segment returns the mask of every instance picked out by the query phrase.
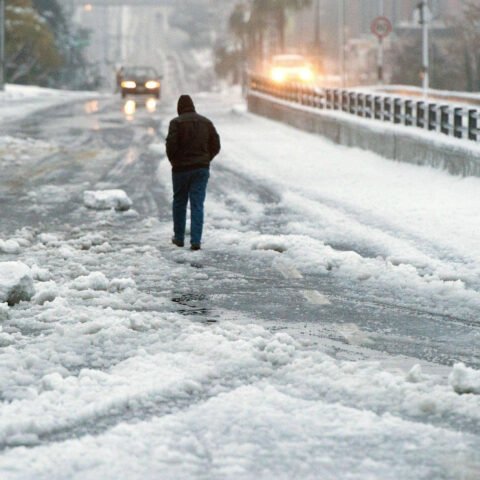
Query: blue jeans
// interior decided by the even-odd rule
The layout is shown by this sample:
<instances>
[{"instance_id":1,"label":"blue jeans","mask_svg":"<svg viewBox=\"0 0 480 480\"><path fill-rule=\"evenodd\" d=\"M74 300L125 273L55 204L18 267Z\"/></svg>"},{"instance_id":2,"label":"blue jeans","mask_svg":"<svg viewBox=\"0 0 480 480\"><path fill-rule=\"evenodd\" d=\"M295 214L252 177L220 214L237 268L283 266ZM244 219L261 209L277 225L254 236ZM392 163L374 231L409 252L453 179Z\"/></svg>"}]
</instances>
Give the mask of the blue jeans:
<instances>
[{"instance_id":1,"label":"blue jeans","mask_svg":"<svg viewBox=\"0 0 480 480\"><path fill-rule=\"evenodd\" d=\"M204 204L209 176L209 168L202 168L184 172L172 172L173 194L173 211L174 235L176 240L183 242L185 238L186 217L188 200L190 201L191 219L191 244L200 245L202 237L204 218Z\"/></svg>"}]
</instances>

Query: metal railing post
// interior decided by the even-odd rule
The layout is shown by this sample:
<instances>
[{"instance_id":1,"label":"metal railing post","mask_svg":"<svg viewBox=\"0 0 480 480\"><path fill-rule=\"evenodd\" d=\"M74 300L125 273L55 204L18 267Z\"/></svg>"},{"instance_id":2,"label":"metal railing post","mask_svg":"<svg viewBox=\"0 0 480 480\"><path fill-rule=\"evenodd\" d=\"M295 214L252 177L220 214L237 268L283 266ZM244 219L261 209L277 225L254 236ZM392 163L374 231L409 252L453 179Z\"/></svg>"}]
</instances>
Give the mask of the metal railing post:
<instances>
[{"instance_id":1,"label":"metal railing post","mask_svg":"<svg viewBox=\"0 0 480 480\"><path fill-rule=\"evenodd\" d=\"M349 103L348 92L344 90L341 93L341 110L344 112L348 112L348 108Z\"/></svg>"},{"instance_id":2,"label":"metal railing post","mask_svg":"<svg viewBox=\"0 0 480 480\"><path fill-rule=\"evenodd\" d=\"M315 91L315 95L316 107L320 109L324 109L326 107L325 104L325 91L320 90L316 90L318 91Z\"/></svg>"},{"instance_id":3,"label":"metal railing post","mask_svg":"<svg viewBox=\"0 0 480 480\"><path fill-rule=\"evenodd\" d=\"M383 104L384 112L384 116L383 120L387 122L391 122L392 120L392 101L390 97L385 97L384 100Z\"/></svg>"},{"instance_id":4,"label":"metal railing post","mask_svg":"<svg viewBox=\"0 0 480 480\"><path fill-rule=\"evenodd\" d=\"M374 118L380 120L382 119L382 97L374 97Z\"/></svg>"},{"instance_id":5,"label":"metal railing post","mask_svg":"<svg viewBox=\"0 0 480 480\"><path fill-rule=\"evenodd\" d=\"M311 106L310 107L314 105L314 100L313 93L311 88L307 86L305 89L305 93L306 97L307 106Z\"/></svg>"},{"instance_id":6,"label":"metal railing post","mask_svg":"<svg viewBox=\"0 0 480 480\"><path fill-rule=\"evenodd\" d=\"M477 126L478 128L478 111L474 109L470 109L468 112L468 138L471 140L476 141L478 137L477 138L478 131Z\"/></svg>"},{"instance_id":7,"label":"metal railing post","mask_svg":"<svg viewBox=\"0 0 480 480\"><path fill-rule=\"evenodd\" d=\"M437 105L435 104L429 104L428 107L428 130L432 131L436 131L437 129Z\"/></svg>"},{"instance_id":8,"label":"metal railing post","mask_svg":"<svg viewBox=\"0 0 480 480\"><path fill-rule=\"evenodd\" d=\"M453 126L454 137L459 138L463 138L463 108L454 108L454 128Z\"/></svg>"},{"instance_id":9,"label":"metal railing post","mask_svg":"<svg viewBox=\"0 0 480 480\"><path fill-rule=\"evenodd\" d=\"M425 104L423 101L419 101L418 103L417 101L416 114L416 126L420 128L425 128Z\"/></svg>"},{"instance_id":10,"label":"metal railing post","mask_svg":"<svg viewBox=\"0 0 480 480\"><path fill-rule=\"evenodd\" d=\"M306 105L305 91L305 87L302 85L298 85L297 83L296 87L297 91L297 95L298 103L300 103L302 105Z\"/></svg>"},{"instance_id":11,"label":"metal railing post","mask_svg":"<svg viewBox=\"0 0 480 480\"><path fill-rule=\"evenodd\" d=\"M405 103L405 111L404 124L407 126L412 126L414 122L413 107L413 101L411 100L406 100Z\"/></svg>"},{"instance_id":12,"label":"metal railing post","mask_svg":"<svg viewBox=\"0 0 480 480\"><path fill-rule=\"evenodd\" d=\"M361 117L365 117L365 95L361 93L360 92L357 96L356 102L357 106L357 115Z\"/></svg>"},{"instance_id":13,"label":"metal railing post","mask_svg":"<svg viewBox=\"0 0 480 480\"><path fill-rule=\"evenodd\" d=\"M327 89L325 90L326 102L326 109L332 109L332 96L333 94L331 89Z\"/></svg>"},{"instance_id":14,"label":"metal railing post","mask_svg":"<svg viewBox=\"0 0 480 480\"><path fill-rule=\"evenodd\" d=\"M450 133L450 106L446 105L442 105L440 108L440 131L442 134L449 135Z\"/></svg>"},{"instance_id":15,"label":"metal railing post","mask_svg":"<svg viewBox=\"0 0 480 480\"><path fill-rule=\"evenodd\" d=\"M335 91L334 89L334 102L333 109L335 110L339 110L341 109L341 105L343 105L343 93L340 91L336 89Z\"/></svg>"},{"instance_id":16,"label":"metal railing post","mask_svg":"<svg viewBox=\"0 0 480 480\"><path fill-rule=\"evenodd\" d=\"M372 95L367 95L365 99L365 117L368 118L372 118L373 116L373 99Z\"/></svg>"},{"instance_id":17,"label":"metal railing post","mask_svg":"<svg viewBox=\"0 0 480 480\"><path fill-rule=\"evenodd\" d=\"M394 98L393 115L393 120L395 124L401 124L402 122L402 99L398 98Z\"/></svg>"},{"instance_id":18,"label":"metal railing post","mask_svg":"<svg viewBox=\"0 0 480 480\"><path fill-rule=\"evenodd\" d=\"M348 96L349 96L349 113L354 114L356 114L357 108L357 98L356 93L352 92L350 92Z\"/></svg>"}]
</instances>

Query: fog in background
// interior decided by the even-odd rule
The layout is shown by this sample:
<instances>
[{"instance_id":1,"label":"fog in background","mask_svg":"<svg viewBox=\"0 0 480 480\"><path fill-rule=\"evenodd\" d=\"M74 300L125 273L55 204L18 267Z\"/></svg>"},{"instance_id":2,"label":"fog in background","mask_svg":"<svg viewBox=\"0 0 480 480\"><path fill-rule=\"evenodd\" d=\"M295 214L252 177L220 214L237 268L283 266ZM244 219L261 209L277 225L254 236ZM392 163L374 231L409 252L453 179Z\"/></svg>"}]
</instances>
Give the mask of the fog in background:
<instances>
[{"instance_id":1,"label":"fog in background","mask_svg":"<svg viewBox=\"0 0 480 480\"><path fill-rule=\"evenodd\" d=\"M91 41L86 53L89 61L98 65L103 87L113 89L115 70L121 66L136 65L147 65L155 67L165 78L165 88L175 93L180 90L192 89L199 90L211 90L216 84L213 53L215 44L226 35L228 17L234 5L234 0L182 0L173 2L168 0L155 2L157 5L143 5L148 2L124 0L125 6L97 7L93 1L91 8L77 7L74 13L76 22L91 31Z\"/></svg>"},{"instance_id":2,"label":"fog in background","mask_svg":"<svg viewBox=\"0 0 480 480\"><path fill-rule=\"evenodd\" d=\"M378 41L371 31L372 20L379 15L388 16L394 31L384 40L385 83L416 85L421 83L421 61L422 39L417 0L89 0L8 0L6 10L6 73L8 83L31 84L58 88L103 90L112 91L115 85L115 73L121 66L140 65L155 67L164 77L164 91L176 93L181 90L210 90L245 82L245 71L262 69L275 53L299 53L309 58L326 81L338 85L340 75L347 86L376 84ZM430 37L431 85L435 88L455 90L480 91L480 2L476 0L429 0L430 14ZM345 56L345 70L341 66L341 53Z\"/></svg>"}]
</instances>

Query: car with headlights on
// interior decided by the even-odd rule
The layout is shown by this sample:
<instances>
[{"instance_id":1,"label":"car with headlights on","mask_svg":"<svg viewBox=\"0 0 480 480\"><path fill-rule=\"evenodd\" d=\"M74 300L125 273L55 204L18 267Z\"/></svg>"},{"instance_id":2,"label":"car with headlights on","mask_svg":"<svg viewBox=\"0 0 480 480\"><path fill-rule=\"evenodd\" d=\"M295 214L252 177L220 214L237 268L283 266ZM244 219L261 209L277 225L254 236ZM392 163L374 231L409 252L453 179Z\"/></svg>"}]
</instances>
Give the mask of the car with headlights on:
<instances>
[{"instance_id":1,"label":"car with headlights on","mask_svg":"<svg viewBox=\"0 0 480 480\"><path fill-rule=\"evenodd\" d=\"M138 66L136 67L125 67L122 72L122 76L120 85L121 87L121 94L123 98L130 94L144 94L151 95L157 98L160 98L161 92L161 77L154 68Z\"/></svg>"},{"instance_id":2,"label":"car with headlights on","mask_svg":"<svg viewBox=\"0 0 480 480\"><path fill-rule=\"evenodd\" d=\"M301 55L293 54L282 54L273 56L270 63L270 78L276 83L280 84L293 82L302 83L312 83L315 77L313 69L311 65L306 58Z\"/></svg>"}]
</instances>

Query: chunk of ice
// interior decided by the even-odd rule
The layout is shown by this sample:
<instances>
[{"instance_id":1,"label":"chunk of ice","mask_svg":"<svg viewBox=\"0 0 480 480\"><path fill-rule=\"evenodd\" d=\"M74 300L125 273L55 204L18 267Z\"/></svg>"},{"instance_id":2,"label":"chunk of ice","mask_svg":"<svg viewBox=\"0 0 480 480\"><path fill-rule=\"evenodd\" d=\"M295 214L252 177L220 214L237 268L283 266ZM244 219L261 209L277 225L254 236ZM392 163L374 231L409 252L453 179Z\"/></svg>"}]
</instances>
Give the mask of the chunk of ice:
<instances>
[{"instance_id":1,"label":"chunk of ice","mask_svg":"<svg viewBox=\"0 0 480 480\"><path fill-rule=\"evenodd\" d=\"M22 301L29 301L35 293L35 289L33 283L32 272L28 266L21 262L2 262L0 265L0 303L8 303L8 305L12 306Z\"/></svg>"},{"instance_id":2,"label":"chunk of ice","mask_svg":"<svg viewBox=\"0 0 480 480\"><path fill-rule=\"evenodd\" d=\"M84 203L86 207L97 210L103 210L114 209L118 211L126 211L130 209L132 205L132 202L126 193L122 190L114 190L90 191L84 191Z\"/></svg>"},{"instance_id":3,"label":"chunk of ice","mask_svg":"<svg viewBox=\"0 0 480 480\"><path fill-rule=\"evenodd\" d=\"M462 363L456 363L449 377L449 383L456 392L460 394L480 394L480 371L468 367Z\"/></svg>"}]
</instances>

